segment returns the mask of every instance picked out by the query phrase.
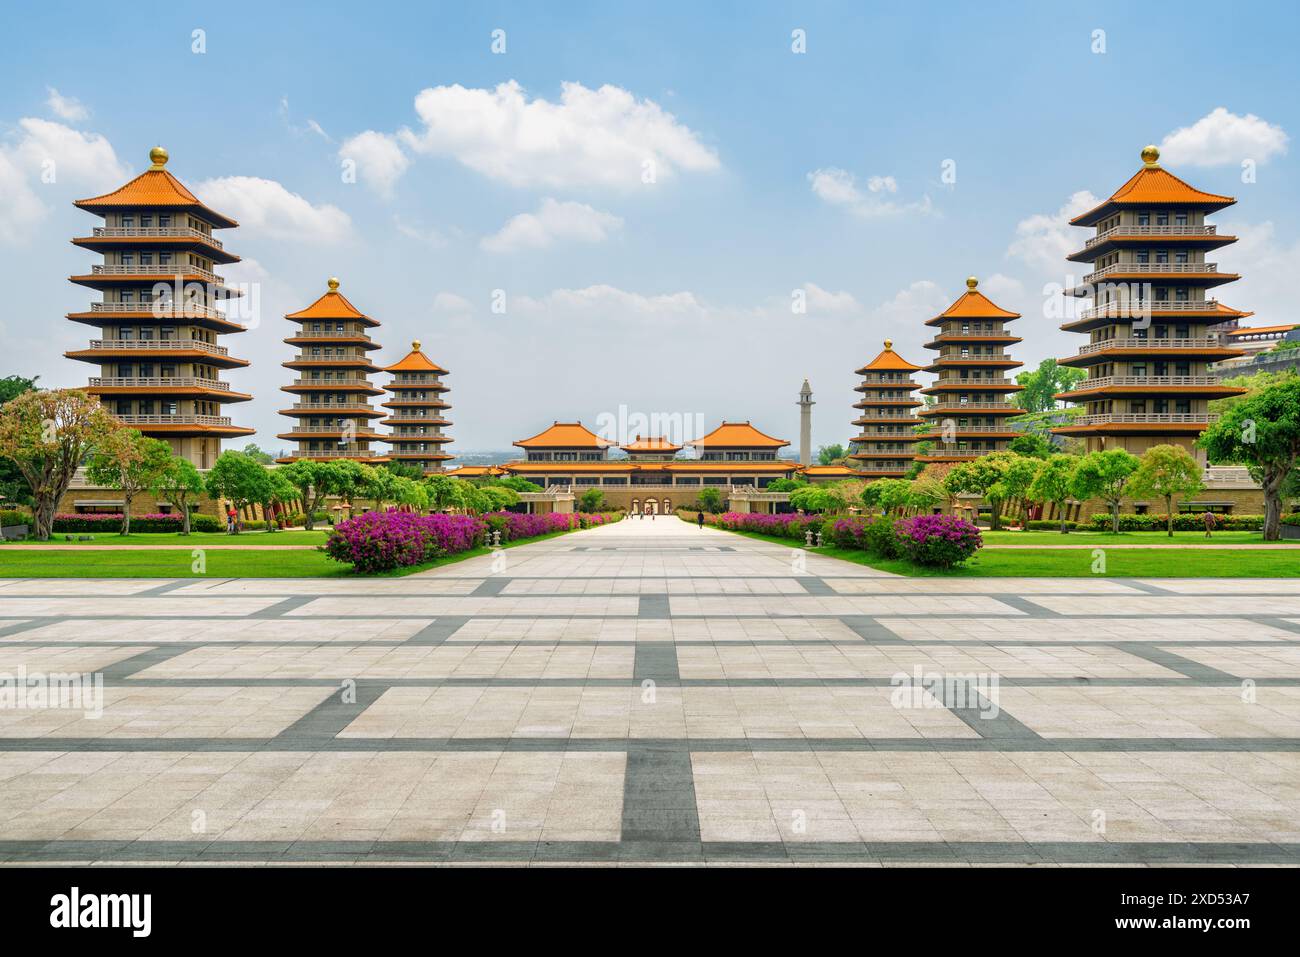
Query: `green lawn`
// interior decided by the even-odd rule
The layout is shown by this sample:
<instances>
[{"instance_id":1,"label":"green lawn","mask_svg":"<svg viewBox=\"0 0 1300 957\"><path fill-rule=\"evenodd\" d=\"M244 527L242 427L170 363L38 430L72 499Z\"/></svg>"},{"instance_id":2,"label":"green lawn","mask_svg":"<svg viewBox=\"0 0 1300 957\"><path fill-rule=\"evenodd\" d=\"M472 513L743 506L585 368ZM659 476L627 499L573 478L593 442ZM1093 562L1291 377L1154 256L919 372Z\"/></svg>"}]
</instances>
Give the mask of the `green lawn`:
<instances>
[{"instance_id":1,"label":"green lawn","mask_svg":"<svg viewBox=\"0 0 1300 957\"><path fill-rule=\"evenodd\" d=\"M982 531L985 546L1009 544L1025 545L1036 544L1046 545L1067 544L1081 545L1134 544L1264 544L1263 533L1256 531L1230 531L1216 532L1207 540L1203 531L1175 532L1172 538L1162 531L1121 532L1117 535L1108 532L1078 531L1062 535L1059 531L1028 530L1024 531ZM1300 540L1276 543L1300 546Z\"/></svg>"},{"instance_id":2,"label":"green lawn","mask_svg":"<svg viewBox=\"0 0 1300 957\"><path fill-rule=\"evenodd\" d=\"M827 547L811 549L813 553L849 561L896 574L914 577L1099 577L1132 578L1183 577L1279 578L1300 577L1300 552L1245 547L1228 550L1164 549L1108 549L1097 545L1104 554L1105 573L1093 572L1094 548L1071 550L1021 549L1013 550L983 549L964 565L947 571L917 566L905 560L881 560L862 550ZM803 546L790 539L749 532L732 533L793 548ZM1064 537L1077 541L1074 535Z\"/></svg>"},{"instance_id":3,"label":"green lawn","mask_svg":"<svg viewBox=\"0 0 1300 957\"><path fill-rule=\"evenodd\" d=\"M90 533L52 533L48 542L40 542L30 538L20 541L8 541L0 546L0 553L7 547L41 546L48 544L115 545L186 545L194 547L216 544L250 547L265 545L309 545L324 544L328 532L319 528L313 531L289 530L268 533L264 531L246 531L234 536L223 532L194 532L187 536L176 533L134 533L125 536L115 533L94 533L91 541L79 541L79 535ZM69 534L74 541L66 541Z\"/></svg>"}]
</instances>

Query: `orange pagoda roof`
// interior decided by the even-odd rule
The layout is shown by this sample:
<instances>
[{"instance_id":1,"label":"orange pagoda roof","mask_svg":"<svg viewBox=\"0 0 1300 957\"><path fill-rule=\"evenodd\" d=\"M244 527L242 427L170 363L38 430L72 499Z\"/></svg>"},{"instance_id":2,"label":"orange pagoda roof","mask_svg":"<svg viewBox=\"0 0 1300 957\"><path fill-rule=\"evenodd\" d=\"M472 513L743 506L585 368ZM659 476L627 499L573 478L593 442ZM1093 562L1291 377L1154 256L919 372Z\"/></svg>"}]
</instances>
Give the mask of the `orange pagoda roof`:
<instances>
[{"instance_id":1,"label":"orange pagoda roof","mask_svg":"<svg viewBox=\"0 0 1300 957\"><path fill-rule=\"evenodd\" d=\"M1092 226L1119 207L1146 205L1188 205L1212 211L1222 209L1235 203L1235 198L1201 191L1159 166L1159 149L1152 144L1143 149L1141 155L1144 165L1109 198L1097 207L1072 219L1072 225Z\"/></svg>"},{"instance_id":2,"label":"orange pagoda roof","mask_svg":"<svg viewBox=\"0 0 1300 957\"><path fill-rule=\"evenodd\" d=\"M384 367L384 371L395 372L430 372L440 374L446 374L446 370L440 367L426 356L421 350L421 343L418 339L412 342L412 350L403 358L393 365Z\"/></svg>"},{"instance_id":3,"label":"orange pagoda roof","mask_svg":"<svg viewBox=\"0 0 1300 957\"><path fill-rule=\"evenodd\" d=\"M778 448L791 444L786 440L782 440L765 434L754 427L747 421L743 423L730 423L723 421L720 426L708 434L689 443L693 447L706 446L729 447L753 447Z\"/></svg>"},{"instance_id":4,"label":"orange pagoda roof","mask_svg":"<svg viewBox=\"0 0 1300 957\"><path fill-rule=\"evenodd\" d=\"M1220 302L1216 301L1214 309L1215 312L1229 317L1238 318L1247 318L1256 314L1252 311L1244 311L1237 310Z\"/></svg>"},{"instance_id":5,"label":"orange pagoda roof","mask_svg":"<svg viewBox=\"0 0 1300 957\"><path fill-rule=\"evenodd\" d=\"M503 474L503 470L497 466L474 466L462 465L445 471L441 474L451 477L466 478L478 478Z\"/></svg>"},{"instance_id":6,"label":"orange pagoda roof","mask_svg":"<svg viewBox=\"0 0 1300 957\"><path fill-rule=\"evenodd\" d=\"M603 449L617 444L601 438L583 426L580 421L571 423L563 423L556 421L553 426L532 437L514 442L514 445L523 448L580 448Z\"/></svg>"},{"instance_id":7,"label":"orange pagoda roof","mask_svg":"<svg viewBox=\"0 0 1300 957\"><path fill-rule=\"evenodd\" d=\"M663 453L680 451L684 446L671 443L664 436L643 438L638 434L633 442L621 447L626 452L656 452Z\"/></svg>"},{"instance_id":8,"label":"orange pagoda roof","mask_svg":"<svg viewBox=\"0 0 1300 957\"><path fill-rule=\"evenodd\" d=\"M1233 337L1264 334L1285 333L1300 328L1300 324L1283 324L1283 325L1252 327L1242 327L1235 329L1228 330L1223 334L1228 337Z\"/></svg>"},{"instance_id":9,"label":"orange pagoda roof","mask_svg":"<svg viewBox=\"0 0 1300 957\"><path fill-rule=\"evenodd\" d=\"M236 221L207 207L173 175L165 169L168 158L168 152L159 145L150 151L151 167L116 190L98 197L73 201L75 206L90 211L141 206L170 207L193 210L217 228L231 228L239 225Z\"/></svg>"},{"instance_id":10,"label":"orange pagoda roof","mask_svg":"<svg viewBox=\"0 0 1300 957\"><path fill-rule=\"evenodd\" d=\"M949 319L971 318L986 319L1000 318L1009 320L1019 318L1021 314L1003 309L995 304L983 294L977 291L978 279L972 275L966 280L967 290L942 313L927 321L926 325L938 325Z\"/></svg>"},{"instance_id":11,"label":"orange pagoda roof","mask_svg":"<svg viewBox=\"0 0 1300 957\"><path fill-rule=\"evenodd\" d=\"M922 368L905 360L892 350L892 339L884 339L884 350L877 355L870 363L855 372L860 375L869 371L916 371Z\"/></svg>"},{"instance_id":12,"label":"orange pagoda roof","mask_svg":"<svg viewBox=\"0 0 1300 957\"><path fill-rule=\"evenodd\" d=\"M372 325L379 325L377 321L358 310L338 290L340 283L338 279L332 277L327 281L328 291L305 309L285 315L286 319L294 321L322 319L351 319Z\"/></svg>"}]
</instances>

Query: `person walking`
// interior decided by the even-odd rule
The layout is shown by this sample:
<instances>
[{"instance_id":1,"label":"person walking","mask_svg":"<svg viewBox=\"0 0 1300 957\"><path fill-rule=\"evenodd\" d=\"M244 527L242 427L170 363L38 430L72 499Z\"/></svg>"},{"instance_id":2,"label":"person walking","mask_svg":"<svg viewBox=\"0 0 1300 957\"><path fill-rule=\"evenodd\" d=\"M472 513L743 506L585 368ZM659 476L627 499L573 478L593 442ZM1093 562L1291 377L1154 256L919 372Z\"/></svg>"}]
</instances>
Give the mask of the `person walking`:
<instances>
[{"instance_id":1,"label":"person walking","mask_svg":"<svg viewBox=\"0 0 1300 957\"><path fill-rule=\"evenodd\" d=\"M229 506L226 514L227 520L227 530L228 534L233 534L235 530L236 514L235 510L233 506Z\"/></svg>"},{"instance_id":2,"label":"person walking","mask_svg":"<svg viewBox=\"0 0 1300 957\"><path fill-rule=\"evenodd\" d=\"M698 527L702 530L704 526L704 515L701 509L697 514L696 520Z\"/></svg>"}]
</instances>

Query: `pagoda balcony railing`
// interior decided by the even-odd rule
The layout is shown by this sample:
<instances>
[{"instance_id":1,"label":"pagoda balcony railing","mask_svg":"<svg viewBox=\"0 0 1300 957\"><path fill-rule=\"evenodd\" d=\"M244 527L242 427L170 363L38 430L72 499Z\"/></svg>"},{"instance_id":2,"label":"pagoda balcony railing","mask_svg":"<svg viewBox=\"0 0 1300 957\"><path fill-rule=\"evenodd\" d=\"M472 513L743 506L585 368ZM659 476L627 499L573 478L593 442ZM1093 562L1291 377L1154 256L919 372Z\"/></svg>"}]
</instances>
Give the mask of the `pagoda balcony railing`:
<instances>
[{"instance_id":1,"label":"pagoda balcony railing","mask_svg":"<svg viewBox=\"0 0 1300 957\"><path fill-rule=\"evenodd\" d=\"M1105 414L1084 415L1070 420L1066 425L1125 424L1210 424L1218 420L1218 414L1200 413L1109 413Z\"/></svg>"},{"instance_id":2,"label":"pagoda balcony railing","mask_svg":"<svg viewBox=\"0 0 1300 957\"><path fill-rule=\"evenodd\" d=\"M898 438L904 436L910 437L915 434L910 429L902 430L863 429L855 439L864 438L876 439L885 438ZM916 423L920 425L920 420Z\"/></svg>"},{"instance_id":3,"label":"pagoda balcony railing","mask_svg":"<svg viewBox=\"0 0 1300 957\"><path fill-rule=\"evenodd\" d=\"M301 330L293 333L289 338L337 339L347 338L352 339L360 338L368 342L374 341L369 335L359 330L351 331L337 331Z\"/></svg>"},{"instance_id":4,"label":"pagoda balcony railing","mask_svg":"<svg viewBox=\"0 0 1300 957\"><path fill-rule=\"evenodd\" d=\"M1011 360L1010 356L1005 353L975 354L956 352L946 352L942 351L935 357L937 361L942 362L946 360L956 360L960 362L1005 361Z\"/></svg>"},{"instance_id":5,"label":"pagoda balcony railing","mask_svg":"<svg viewBox=\"0 0 1300 957\"><path fill-rule=\"evenodd\" d=\"M1172 387L1199 386L1218 386L1222 378L1214 375L1187 376L1111 376L1086 379L1079 382L1070 391L1078 391L1115 386Z\"/></svg>"},{"instance_id":6,"label":"pagoda balcony railing","mask_svg":"<svg viewBox=\"0 0 1300 957\"><path fill-rule=\"evenodd\" d=\"M192 275L197 275L215 284L224 284L224 279L215 273L194 265L179 263L181 264L154 265L92 264L92 275L134 275L163 276L177 278Z\"/></svg>"},{"instance_id":7,"label":"pagoda balcony railing","mask_svg":"<svg viewBox=\"0 0 1300 957\"><path fill-rule=\"evenodd\" d=\"M906 471L912 460L909 456L905 461L901 461L897 464L887 464L868 461L857 462L852 466L856 471L865 473ZM896 454L893 458L900 458Z\"/></svg>"},{"instance_id":8,"label":"pagoda balcony railing","mask_svg":"<svg viewBox=\"0 0 1300 957\"><path fill-rule=\"evenodd\" d=\"M873 388L916 388L916 383L907 376L899 377L884 377L868 373L863 375L861 385Z\"/></svg>"},{"instance_id":9,"label":"pagoda balcony railing","mask_svg":"<svg viewBox=\"0 0 1300 957\"><path fill-rule=\"evenodd\" d=\"M92 387L120 387L166 389L195 387L221 391L230 391L230 384L214 378L172 376L174 377L109 377L91 378L88 383Z\"/></svg>"},{"instance_id":10,"label":"pagoda balcony railing","mask_svg":"<svg viewBox=\"0 0 1300 957\"><path fill-rule=\"evenodd\" d=\"M360 458L383 457L384 453L378 450L366 449L338 449L316 450L299 448L290 454L294 457L311 458Z\"/></svg>"},{"instance_id":11,"label":"pagoda balcony railing","mask_svg":"<svg viewBox=\"0 0 1300 957\"><path fill-rule=\"evenodd\" d=\"M1154 237L1171 236L1213 236L1217 234L1217 227L1213 225L1161 225L1155 226L1121 225L1104 231L1085 241L1085 249L1100 244L1117 235L1128 236Z\"/></svg>"},{"instance_id":12,"label":"pagoda balcony railing","mask_svg":"<svg viewBox=\"0 0 1300 957\"><path fill-rule=\"evenodd\" d=\"M1110 316L1126 316L1133 312L1147 313L1152 312L1203 312L1216 310L1218 304L1216 300L1129 300L1127 301L1115 301L1099 304L1079 311L1078 318L1082 320Z\"/></svg>"},{"instance_id":13,"label":"pagoda balcony railing","mask_svg":"<svg viewBox=\"0 0 1300 957\"><path fill-rule=\"evenodd\" d=\"M1019 412L1025 411L1020 407L1008 402L948 402L940 401L928 407L925 411L970 410L1013 410Z\"/></svg>"},{"instance_id":14,"label":"pagoda balcony railing","mask_svg":"<svg viewBox=\"0 0 1300 957\"><path fill-rule=\"evenodd\" d=\"M865 403L868 407L862 410L865 413L860 417L874 419L885 419L916 420L916 416L914 412L896 412L881 410L875 410L870 407L870 403Z\"/></svg>"},{"instance_id":15,"label":"pagoda balcony railing","mask_svg":"<svg viewBox=\"0 0 1300 957\"><path fill-rule=\"evenodd\" d=\"M312 355L300 353L295 354L287 361L298 362L313 362L325 364L332 363L344 364L361 362L368 363L368 358L361 352L355 354L333 355Z\"/></svg>"},{"instance_id":16,"label":"pagoda balcony railing","mask_svg":"<svg viewBox=\"0 0 1300 957\"><path fill-rule=\"evenodd\" d=\"M113 416L127 426L191 425L212 426L229 426L233 423L230 417L206 415L144 415L125 414Z\"/></svg>"},{"instance_id":17,"label":"pagoda balcony railing","mask_svg":"<svg viewBox=\"0 0 1300 957\"><path fill-rule=\"evenodd\" d=\"M325 403L316 403L294 402L289 407L296 410L319 412L323 414L337 414L340 410L375 411L366 403L360 400L354 400L347 402Z\"/></svg>"},{"instance_id":18,"label":"pagoda balcony railing","mask_svg":"<svg viewBox=\"0 0 1300 957\"><path fill-rule=\"evenodd\" d=\"M410 385L441 385L440 377L436 375L408 374L400 378L395 378L390 385L398 387L402 387Z\"/></svg>"},{"instance_id":19,"label":"pagoda balcony railing","mask_svg":"<svg viewBox=\"0 0 1300 957\"><path fill-rule=\"evenodd\" d=\"M184 300L179 307L171 300L155 300L146 302L133 303L115 302L97 302L91 304L91 312L118 313L132 313L149 312L160 318L174 318L197 317L227 320L226 314L211 306Z\"/></svg>"},{"instance_id":20,"label":"pagoda balcony railing","mask_svg":"<svg viewBox=\"0 0 1300 957\"><path fill-rule=\"evenodd\" d=\"M954 377L946 378L941 375L935 382L933 386L948 386L952 385L977 387L992 386L1012 386L1017 384L1007 377L996 377L966 378Z\"/></svg>"},{"instance_id":21,"label":"pagoda balcony railing","mask_svg":"<svg viewBox=\"0 0 1300 957\"><path fill-rule=\"evenodd\" d=\"M987 455L996 450L990 449L972 449L947 447L937 443L933 448L916 453L920 458L941 456L946 457L976 458Z\"/></svg>"},{"instance_id":22,"label":"pagoda balcony railing","mask_svg":"<svg viewBox=\"0 0 1300 957\"><path fill-rule=\"evenodd\" d=\"M209 234L189 227L96 227L93 231L94 238L188 238L197 239L217 249L224 249L223 244Z\"/></svg>"},{"instance_id":23,"label":"pagoda balcony railing","mask_svg":"<svg viewBox=\"0 0 1300 957\"><path fill-rule=\"evenodd\" d=\"M216 355L228 356L229 350L225 347L215 345L202 340L189 339L108 339L106 340L90 340L90 349L114 351L125 350L152 351L200 351Z\"/></svg>"},{"instance_id":24,"label":"pagoda balcony railing","mask_svg":"<svg viewBox=\"0 0 1300 957\"><path fill-rule=\"evenodd\" d=\"M368 378L363 376L348 377L337 376L330 378L299 378L292 380L291 385L298 386L337 386L346 387L359 385L372 386Z\"/></svg>"},{"instance_id":25,"label":"pagoda balcony railing","mask_svg":"<svg viewBox=\"0 0 1300 957\"><path fill-rule=\"evenodd\" d=\"M1097 341L1080 347L1078 354L1085 355L1112 349L1149 350L1154 351L1170 349L1179 349L1200 350L1225 348L1223 344L1216 336L1202 338L1117 338Z\"/></svg>"},{"instance_id":26,"label":"pagoda balcony railing","mask_svg":"<svg viewBox=\"0 0 1300 957\"><path fill-rule=\"evenodd\" d=\"M289 431L293 433L313 434L318 433L334 433L351 430L358 436L380 436L379 432L370 427L352 422L346 422L341 424L323 425L294 425Z\"/></svg>"},{"instance_id":27,"label":"pagoda balcony railing","mask_svg":"<svg viewBox=\"0 0 1300 957\"><path fill-rule=\"evenodd\" d=\"M403 439L411 441L419 441L440 440L448 438L440 431L410 432L404 431L399 427L390 434L395 439Z\"/></svg>"},{"instance_id":28,"label":"pagoda balcony railing","mask_svg":"<svg viewBox=\"0 0 1300 957\"><path fill-rule=\"evenodd\" d=\"M991 425L975 423L970 423L965 425L954 424L953 428L956 433L995 433L1020 434L1021 429L1006 425ZM932 437L935 433L921 435L922 440Z\"/></svg>"},{"instance_id":29,"label":"pagoda balcony railing","mask_svg":"<svg viewBox=\"0 0 1300 957\"><path fill-rule=\"evenodd\" d=\"M1217 264L1204 262L1172 263L1148 263L1120 262L1102 268L1084 276L1083 281L1088 284L1094 283L1110 275L1134 274L1143 275L1164 275L1217 273Z\"/></svg>"}]
</instances>

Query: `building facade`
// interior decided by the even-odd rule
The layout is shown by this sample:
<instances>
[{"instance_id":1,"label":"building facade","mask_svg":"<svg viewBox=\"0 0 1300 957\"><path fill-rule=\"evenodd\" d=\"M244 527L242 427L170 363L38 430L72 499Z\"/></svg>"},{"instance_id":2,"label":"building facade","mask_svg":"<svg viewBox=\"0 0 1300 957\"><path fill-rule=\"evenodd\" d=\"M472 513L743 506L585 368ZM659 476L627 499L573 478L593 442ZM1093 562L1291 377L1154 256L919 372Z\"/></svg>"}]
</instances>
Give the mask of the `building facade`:
<instances>
[{"instance_id":1,"label":"building facade","mask_svg":"<svg viewBox=\"0 0 1300 957\"><path fill-rule=\"evenodd\" d=\"M168 153L157 146L150 153L151 167L117 190L98 197L76 201L74 205L103 218L104 224L72 242L103 257L88 273L70 277L72 282L97 291L102 297L85 311L68 314L67 319L99 328L99 338L65 356L100 367L86 389L123 423L171 445L173 452L202 469L210 468L221 450L221 439L251 435L255 430L236 425L223 413L226 405L251 400L221 379L221 372L249 365L217 342L221 336L246 331L217 306L239 296L213 269L239 260L212 233L238 224L206 206L166 169Z\"/></svg>"},{"instance_id":2,"label":"building facade","mask_svg":"<svg viewBox=\"0 0 1300 957\"><path fill-rule=\"evenodd\" d=\"M915 456L921 462L960 462L1005 449L1020 432L1006 422L1025 411L1008 400L1010 395L1023 389L1007 373L1022 364L1009 356L1006 348L1022 340L1008 332L1006 324L1021 317L1017 313L1001 308L978 291L978 280L973 276L967 279L967 291L942 313L925 322L936 329L933 339L924 346L939 353L925 371L937 374L937 381L920 391L934 400L918 413L930 427L922 438L931 446Z\"/></svg>"},{"instance_id":3,"label":"building facade","mask_svg":"<svg viewBox=\"0 0 1300 957\"><path fill-rule=\"evenodd\" d=\"M1076 355L1059 360L1060 364L1087 369L1088 378L1057 398L1086 406L1086 414L1052 431L1085 439L1088 450L1119 447L1138 455L1155 444L1178 444L1205 461L1194 442L1215 418L1208 412L1208 401L1245 391L1223 385L1210 364L1243 355L1243 350L1209 328L1248 315L1217 303L1209 291L1238 278L1205 259L1210 252L1236 241L1205 221L1207 216L1235 203L1234 198L1202 192L1160 167L1156 146L1142 150L1143 166L1105 202L1071 220L1073 225L1094 228L1094 233L1069 260L1091 264L1091 271L1067 295L1092 297L1094 303L1061 328L1090 336Z\"/></svg>"},{"instance_id":4,"label":"building facade","mask_svg":"<svg viewBox=\"0 0 1300 957\"><path fill-rule=\"evenodd\" d=\"M378 464L389 460L370 445L383 437L375 428L374 421L385 414L371 407L371 399L384 393L369 380L368 374L381 371L366 354L381 347L367 333L380 323L360 311L339 292L339 279L329 278L326 293L305 309L284 316L300 327L284 342L298 347L299 352L282 366L296 371L299 376L281 389L295 398L293 404L280 413L296 421L291 430L276 437L295 442L297 447L288 455L276 460L283 463L305 458L315 460L351 459Z\"/></svg>"},{"instance_id":5,"label":"building facade","mask_svg":"<svg viewBox=\"0 0 1300 957\"><path fill-rule=\"evenodd\" d=\"M853 405L861 414L851 423L860 429L852 441L849 459L860 478L899 478L904 476L913 464L915 443L920 437L914 429L923 422L914 411L924 403L914 395L918 386L912 374L922 368L905 360L892 350L892 340L886 338L883 350L869 363L856 371L863 381L854 389L861 394L861 400Z\"/></svg>"},{"instance_id":6,"label":"building facade","mask_svg":"<svg viewBox=\"0 0 1300 957\"><path fill-rule=\"evenodd\" d=\"M443 432L443 428L453 424L443 416L450 407L443 395L450 390L442 381L442 376L449 374L421 351L421 342L417 340L412 343L412 351L396 363L385 368L393 377L387 387L392 398L381 404L390 411L380 423L392 429L387 440L392 446L389 456L392 460L418 466L426 475L444 472L446 461L455 458L443 450L444 445L452 441L451 437Z\"/></svg>"}]
</instances>

